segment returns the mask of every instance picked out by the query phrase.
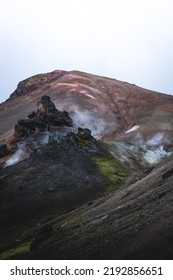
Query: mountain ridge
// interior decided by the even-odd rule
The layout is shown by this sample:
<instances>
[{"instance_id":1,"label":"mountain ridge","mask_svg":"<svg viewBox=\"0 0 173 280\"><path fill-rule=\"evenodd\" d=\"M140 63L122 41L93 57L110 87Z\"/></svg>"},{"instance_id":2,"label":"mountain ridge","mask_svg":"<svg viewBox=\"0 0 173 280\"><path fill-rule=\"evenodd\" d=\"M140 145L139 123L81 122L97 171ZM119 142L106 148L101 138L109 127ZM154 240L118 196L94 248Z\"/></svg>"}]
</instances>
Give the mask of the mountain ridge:
<instances>
[{"instance_id":1,"label":"mountain ridge","mask_svg":"<svg viewBox=\"0 0 173 280\"><path fill-rule=\"evenodd\" d=\"M35 259L43 258L54 259L120 258L163 258L172 257L171 232L173 231L172 216L172 193L173 111L173 96L166 95L141 88L135 85L113 79L76 71L63 71L57 70L52 72L33 76L19 83L17 87L8 100L0 105L0 162L1 222L3 230L1 234L0 259L8 258ZM169 240L161 242L160 232ZM76 239L79 246L74 246ZM152 251L155 245L156 253Z\"/></svg>"}]
</instances>

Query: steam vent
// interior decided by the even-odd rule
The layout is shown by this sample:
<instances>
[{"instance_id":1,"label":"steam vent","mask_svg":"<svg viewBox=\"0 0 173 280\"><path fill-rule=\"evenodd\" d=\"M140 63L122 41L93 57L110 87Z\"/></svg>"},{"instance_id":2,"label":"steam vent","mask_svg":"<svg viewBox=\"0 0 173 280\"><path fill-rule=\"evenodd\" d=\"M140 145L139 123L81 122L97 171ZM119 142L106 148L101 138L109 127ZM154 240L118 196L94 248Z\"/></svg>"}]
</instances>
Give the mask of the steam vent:
<instances>
[{"instance_id":1,"label":"steam vent","mask_svg":"<svg viewBox=\"0 0 173 280\"><path fill-rule=\"evenodd\" d=\"M172 241L173 227L173 192L172 188L173 176L173 96L144 89L129 83L76 71L63 71L57 70L50 73L37 75L20 82L16 89L4 103L0 104L0 222L1 230L0 259L70 259L173 259L173 245Z\"/></svg>"}]
</instances>

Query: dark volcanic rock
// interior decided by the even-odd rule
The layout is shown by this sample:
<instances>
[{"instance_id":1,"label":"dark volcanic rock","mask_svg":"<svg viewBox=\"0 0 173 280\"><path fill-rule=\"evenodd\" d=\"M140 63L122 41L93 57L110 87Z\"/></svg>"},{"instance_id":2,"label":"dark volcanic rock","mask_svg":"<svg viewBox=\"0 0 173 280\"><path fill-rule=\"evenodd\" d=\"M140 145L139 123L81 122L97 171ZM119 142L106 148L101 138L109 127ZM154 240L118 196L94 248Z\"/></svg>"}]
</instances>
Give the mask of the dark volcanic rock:
<instances>
[{"instance_id":1,"label":"dark volcanic rock","mask_svg":"<svg viewBox=\"0 0 173 280\"><path fill-rule=\"evenodd\" d=\"M15 127L15 134L16 136L21 135L19 136L26 135L26 136L32 133L36 132L36 130L42 132L46 130L46 122L43 121L37 118L33 118L35 119L22 119L18 121L18 123Z\"/></svg>"},{"instance_id":2,"label":"dark volcanic rock","mask_svg":"<svg viewBox=\"0 0 173 280\"><path fill-rule=\"evenodd\" d=\"M7 155L8 155L9 152L6 144L0 144L0 158L2 158Z\"/></svg>"},{"instance_id":3,"label":"dark volcanic rock","mask_svg":"<svg viewBox=\"0 0 173 280\"><path fill-rule=\"evenodd\" d=\"M71 127L72 125L72 119L69 117L68 112L65 111L61 112L57 110L53 102L51 101L49 96L45 95L44 95L38 103L38 110L35 117L39 118L44 121L50 126L51 125L56 125L58 126L63 125Z\"/></svg>"},{"instance_id":4,"label":"dark volcanic rock","mask_svg":"<svg viewBox=\"0 0 173 280\"><path fill-rule=\"evenodd\" d=\"M41 114L41 115L43 114L52 115L57 113L57 110L53 102L51 101L49 96L45 95L43 96L42 96L40 101L38 103L38 110L37 114Z\"/></svg>"},{"instance_id":5,"label":"dark volcanic rock","mask_svg":"<svg viewBox=\"0 0 173 280\"><path fill-rule=\"evenodd\" d=\"M37 103L38 108L37 112L32 112L28 117L28 119L21 119L19 120L17 125L15 125L15 132L14 136L18 138L22 137L26 137L30 135L32 133L39 132L43 132L50 129L51 126L66 126L71 127L72 125L72 120L69 116L67 112L63 111L63 112L58 111L55 106L53 102L51 101L49 96L46 95L41 97L41 100Z\"/></svg>"},{"instance_id":6,"label":"dark volcanic rock","mask_svg":"<svg viewBox=\"0 0 173 280\"><path fill-rule=\"evenodd\" d=\"M166 171L163 175L162 178L165 179L173 175L173 168L171 168L171 169Z\"/></svg>"},{"instance_id":7,"label":"dark volcanic rock","mask_svg":"<svg viewBox=\"0 0 173 280\"><path fill-rule=\"evenodd\" d=\"M11 221L11 225L19 224L29 219L34 219L40 215L44 217L49 213L55 211L58 213L66 212L97 197L105 192L107 187L107 179L105 175L101 173L96 164L92 159L94 152L92 154L81 147L79 148L70 141L66 142L68 137L59 143L55 141L51 142L47 145L41 146L32 153L30 157L12 167L5 168L0 176L7 175L3 180L2 184L0 202L1 207L0 222L1 226L8 229L8 221L5 217L10 213ZM103 154L102 148L97 145L97 153Z\"/></svg>"},{"instance_id":8,"label":"dark volcanic rock","mask_svg":"<svg viewBox=\"0 0 173 280\"><path fill-rule=\"evenodd\" d=\"M102 143L94 138L91 134L91 131L88 129L84 129L79 127L77 133L71 132L69 132L66 136L61 139L61 143L63 146L68 148L71 147L75 148L84 153L92 155L100 155L100 156L104 155L104 151L102 149Z\"/></svg>"},{"instance_id":9,"label":"dark volcanic rock","mask_svg":"<svg viewBox=\"0 0 173 280\"><path fill-rule=\"evenodd\" d=\"M39 248L39 247L42 243L43 242L53 234L53 230L52 226L48 225L46 225L42 228L41 228L36 237L32 243L31 246L31 250L34 250Z\"/></svg>"}]
</instances>

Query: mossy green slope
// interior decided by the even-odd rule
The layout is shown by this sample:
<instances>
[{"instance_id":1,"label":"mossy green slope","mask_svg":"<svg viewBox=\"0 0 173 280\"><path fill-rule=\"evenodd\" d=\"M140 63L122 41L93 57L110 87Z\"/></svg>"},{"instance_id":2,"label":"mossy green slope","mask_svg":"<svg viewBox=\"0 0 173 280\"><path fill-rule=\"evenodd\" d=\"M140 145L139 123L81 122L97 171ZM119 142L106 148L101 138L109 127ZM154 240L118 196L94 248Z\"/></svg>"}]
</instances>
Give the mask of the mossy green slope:
<instances>
[{"instance_id":1,"label":"mossy green slope","mask_svg":"<svg viewBox=\"0 0 173 280\"><path fill-rule=\"evenodd\" d=\"M119 161L107 154L104 156L95 156L93 157L93 161L95 162L100 172L107 178L106 189L108 191L113 191L124 184L126 180L130 175L130 171L122 165Z\"/></svg>"},{"instance_id":2,"label":"mossy green slope","mask_svg":"<svg viewBox=\"0 0 173 280\"><path fill-rule=\"evenodd\" d=\"M8 250L0 254L0 260L4 260L11 259L15 256L20 255L24 253L26 253L30 251L30 249L31 241L29 242L23 243L19 245L19 246Z\"/></svg>"}]
</instances>

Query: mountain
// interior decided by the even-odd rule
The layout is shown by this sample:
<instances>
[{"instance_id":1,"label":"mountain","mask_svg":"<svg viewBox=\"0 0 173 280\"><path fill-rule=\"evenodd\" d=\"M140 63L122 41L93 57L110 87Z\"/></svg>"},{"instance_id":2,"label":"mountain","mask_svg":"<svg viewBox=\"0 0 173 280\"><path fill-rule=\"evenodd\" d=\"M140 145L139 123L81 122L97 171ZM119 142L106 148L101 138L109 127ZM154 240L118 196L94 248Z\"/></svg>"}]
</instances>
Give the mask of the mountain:
<instances>
[{"instance_id":1,"label":"mountain","mask_svg":"<svg viewBox=\"0 0 173 280\"><path fill-rule=\"evenodd\" d=\"M54 71L50 73L37 75L20 82L7 101L0 105L0 218L1 232L0 259L7 259L168 259L173 257L172 235L173 229L172 185L173 175L173 96L163 94L138 87L129 83L76 71Z\"/></svg>"}]
</instances>

